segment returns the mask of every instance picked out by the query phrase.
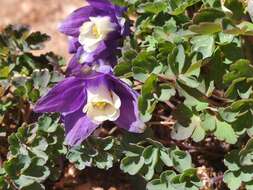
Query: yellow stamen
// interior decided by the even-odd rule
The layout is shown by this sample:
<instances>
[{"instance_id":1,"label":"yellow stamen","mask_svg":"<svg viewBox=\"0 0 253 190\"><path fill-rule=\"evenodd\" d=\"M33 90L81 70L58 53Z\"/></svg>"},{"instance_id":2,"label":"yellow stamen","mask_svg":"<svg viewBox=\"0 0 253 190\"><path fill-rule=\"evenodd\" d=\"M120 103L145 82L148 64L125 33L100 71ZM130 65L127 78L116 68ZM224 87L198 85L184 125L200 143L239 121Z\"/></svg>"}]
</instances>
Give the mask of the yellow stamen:
<instances>
[{"instance_id":1,"label":"yellow stamen","mask_svg":"<svg viewBox=\"0 0 253 190\"><path fill-rule=\"evenodd\" d=\"M98 30L97 26L93 26L92 29L92 34L98 38L100 36L100 32Z\"/></svg>"},{"instance_id":2,"label":"yellow stamen","mask_svg":"<svg viewBox=\"0 0 253 190\"><path fill-rule=\"evenodd\" d=\"M93 103L93 106L98 109L103 109L109 104L105 102L95 102L97 103Z\"/></svg>"}]
</instances>

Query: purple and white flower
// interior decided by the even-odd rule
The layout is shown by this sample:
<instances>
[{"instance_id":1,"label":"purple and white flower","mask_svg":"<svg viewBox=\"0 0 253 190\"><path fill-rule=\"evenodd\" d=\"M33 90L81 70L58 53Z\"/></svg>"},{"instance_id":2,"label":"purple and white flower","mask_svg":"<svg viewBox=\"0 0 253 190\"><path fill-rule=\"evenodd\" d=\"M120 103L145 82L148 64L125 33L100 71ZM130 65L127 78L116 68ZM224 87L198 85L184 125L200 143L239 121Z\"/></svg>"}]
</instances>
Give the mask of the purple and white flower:
<instances>
[{"instance_id":1,"label":"purple and white flower","mask_svg":"<svg viewBox=\"0 0 253 190\"><path fill-rule=\"evenodd\" d=\"M111 59L117 60L114 58L119 46L119 41L129 33L129 28L126 21L122 16L125 10L124 8L116 6L111 3L107 0L88 0L89 5L85 7L80 8L72 13L61 25L59 30L65 34L69 36L70 43L69 48L70 53L75 53L79 56L75 56L79 63L83 64L86 63L91 63L95 62L100 59L106 60L110 60L110 63L113 63Z\"/></svg>"},{"instance_id":2,"label":"purple and white flower","mask_svg":"<svg viewBox=\"0 0 253 190\"><path fill-rule=\"evenodd\" d=\"M93 72L87 75L82 73L76 76L68 77L53 88L43 97L38 101L35 107L35 112L57 112L61 113L65 125L66 133L66 140L69 145L73 146L79 144L84 140L101 124L105 121L112 121L119 127L125 129L130 132L139 133L143 132L145 128L145 124L141 120L139 116L138 105L138 93L133 90L126 84L112 75L104 73Z\"/></svg>"}]
</instances>

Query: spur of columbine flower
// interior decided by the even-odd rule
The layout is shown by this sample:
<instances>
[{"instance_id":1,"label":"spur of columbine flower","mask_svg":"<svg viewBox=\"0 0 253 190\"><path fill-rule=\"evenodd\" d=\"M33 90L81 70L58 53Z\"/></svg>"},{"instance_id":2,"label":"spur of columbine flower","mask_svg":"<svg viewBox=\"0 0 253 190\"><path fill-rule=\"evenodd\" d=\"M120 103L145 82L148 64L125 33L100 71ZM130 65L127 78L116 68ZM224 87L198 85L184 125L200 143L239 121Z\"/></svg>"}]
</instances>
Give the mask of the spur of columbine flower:
<instances>
[{"instance_id":1,"label":"spur of columbine flower","mask_svg":"<svg viewBox=\"0 0 253 190\"><path fill-rule=\"evenodd\" d=\"M112 121L119 127L134 133L140 133L144 131L145 125L141 120L139 116L138 105L138 94L126 84L112 75L104 73L93 72L87 75L82 73L76 76L69 77L59 83L54 87L43 97L36 103L34 111L42 113L45 112L59 112L62 116L66 131L66 142L72 146L80 144L84 140L101 124L105 121Z\"/></svg>"},{"instance_id":2,"label":"spur of columbine flower","mask_svg":"<svg viewBox=\"0 0 253 190\"><path fill-rule=\"evenodd\" d=\"M69 44L69 49L70 53L79 53L78 59L81 64L87 63L91 63L99 59L113 59L110 57L115 56L115 53L118 49L119 45L119 41L129 33L129 28L126 21L122 16L126 8L119 7L114 5L107 0L86 0L90 5L80 8L72 13L60 26L59 30L63 33L69 36L70 43Z\"/></svg>"},{"instance_id":3,"label":"spur of columbine flower","mask_svg":"<svg viewBox=\"0 0 253 190\"><path fill-rule=\"evenodd\" d=\"M68 65L66 72L66 75L69 76L76 75L74 74L80 73L81 70L91 70L104 73L112 73L112 69L114 66L115 61L116 63L116 58L113 56L109 57L106 59L99 59L91 63L81 64L79 59L80 57L80 52L76 52L78 53L74 54Z\"/></svg>"}]
</instances>

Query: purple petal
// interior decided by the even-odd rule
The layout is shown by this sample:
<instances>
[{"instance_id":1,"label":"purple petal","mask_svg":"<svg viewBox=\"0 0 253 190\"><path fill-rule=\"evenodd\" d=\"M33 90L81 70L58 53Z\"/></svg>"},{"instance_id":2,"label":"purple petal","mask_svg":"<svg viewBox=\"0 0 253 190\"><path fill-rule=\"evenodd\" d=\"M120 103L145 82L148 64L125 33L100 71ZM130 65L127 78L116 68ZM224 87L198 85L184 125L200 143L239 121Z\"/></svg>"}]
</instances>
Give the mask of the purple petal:
<instances>
[{"instance_id":1,"label":"purple petal","mask_svg":"<svg viewBox=\"0 0 253 190\"><path fill-rule=\"evenodd\" d=\"M96 55L94 55L100 51L98 50L97 50L93 53L95 54L86 53L84 52L82 47L80 47L77 51L77 53L73 56L68 65L67 70L66 72L68 76L74 75L77 73L81 72L81 71L84 67L88 67L93 66L97 69L94 70L105 73L111 72L111 69L113 65L114 67L115 61L116 63L115 58L111 57L106 58L106 52L101 52L101 54ZM84 62L80 63L80 61L84 61L79 59L81 59L81 56L88 56L85 58L87 58ZM110 64L111 62L112 64L111 66Z\"/></svg>"},{"instance_id":2,"label":"purple petal","mask_svg":"<svg viewBox=\"0 0 253 190\"><path fill-rule=\"evenodd\" d=\"M83 141L92 134L92 133L98 126L90 121L80 109L79 111L63 116L64 120L66 137L66 141L68 145L73 146L81 144L82 142Z\"/></svg>"},{"instance_id":3,"label":"purple petal","mask_svg":"<svg viewBox=\"0 0 253 190\"><path fill-rule=\"evenodd\" d=\"M116 94L120 97L121 101L120 115L118 119L115 122L118 126L127 130L130 132L141 133L145 130L145 125L143 121L141 121L138 108L138 94L133 90L126 84L119 79L111 75L106 75L108 76L110 81L111 81L111 87Z\"/></svg>"},{"instance_id":4,"label":"purple petal","mask_svg":"<svg viewBox=\"0 0 253 190\"><path fill-rule=\"evenodd\" d=\"M111 62L111 65L115 64L116 58L116 54L117 54L119 50L117 49L118 47L118 43L114 42L116 41L116 38L111 38L109 39L101 42L95 51L91 53L83 52L83 56L86 57L86 58L82 60L82 63L91 63L100 59L108 60L112 61L113 60L115 62ZM108 36L111 37L111 35Z\"/></svg>"},{"instance_id":5,"label":"purple petal","mask_svg":"<svg viewBox=\"0 0 253 190\"><path fill-rule=\"evenodd\" d=\"M112 65L111 65L107 63L105 62L107 61L102 60L98 60L97 62L97 66L96 71L102 73L112 73Z\"/></svg>"},{"instance_id":6,"label":"purple petal","mask_svg":"<svg viewBox=\"0 0 253 190\"><path fill-rule=\"evenodd\" d=\"M103 40L96 49L96 50L90 53L83 51L82 55L81 56L81 62L84 63L91 63L95 61L97 59L101 58L106 57L107 51L107 47Z\"/></svg>"},{"instance_id":7,"label":"purple petal","mask_svg":"<svg viewBox=\"0 0 253 190\"><path fill-rule=\"evenodd\" d=\"M105 74L94 72L94 74L90 75L90 78L87 78L87 89L90 88L96 89L97 88L101 85L103 84L104 85L108 87L109 90L110 88L109 83L107 82L109 82L106 77L108 75L106 74ZM92 76L94 77L91 77Z\"/></svg>"},{"instance_id":8,"label":"purple petal","mask_svg":"<svg viewBox=\"0 0 253 190\"><path fill-rule=\"evenodd\" d=\"M69 51L68 49L69 53L75 53L79 50L78 49L81 45L78 40L78 38L74 37L69 37Z\"/></svg>"},{"instance_id":9,"label":"purple petal","mask_svg":"<svg viewBox=\"0 0 253 190\"><path fill-rule=\"evenodd\" d=\"M107 0L87 0L87 1L89 4L90 5L97 8L98 9L105 9L112 6L112 4Z\"/></svg>"},{"instance_id":10,"label":"purple petal","mask_svg":"<svg viewBox=\"0 0 253 190\"><path fill-rule=\"evenodd\" d=\"M87 80L86 81L87 84L91 82L89 81L94 81L101 77L105 77L105 73L100 73L93 71L88 74L83 72L76 73L75 75L78 79L79 78L83 80ZM87 85L86 86L87 89Z\"/></svg>"},{"instance_id":11,"label":"purple petal","mask_svg":"<svg viewBox=\"0 0 253 190\"><path fill-rule=\"evenodd\" d=\"M82 53L83 52L81 46L77 51L77 52L71 59L69 63L67 68L66 73L67 76L74 75L75 73L79 73L81 71L82 65L83 64L79 63L80 56Z\"/></svg>"},{"instance_id":12,"label":"purple petal","mask_svg":"<svg viewBox=\"0 0 253 190\"><path fill-rule=\"evenodd\" d=\"M105 10L109 11L114 12L114 14L118 16L122 16L123 12L127 11L125 7L120 7L113 4L110 1L106 0L88 0L86 1L90 4L89 5L97 9Z\"/></svg>"},{"instance_id":13,"label":"purple petal","mask_svg":"<svg viewBox=\"0 0 253 190\"><path fill-rule=\"evenodd\" d=\"M79 34L79 29L85 21L88 21L90 16L91 15L93 11L93 7L89 6L87 6L78 9L71 14L65 21L63 21L59 28L59 31L67 35L74 36L78 36Z\"/></svg>"},{"instance_id":14,"label":"purple petal","mask_svg":"<svg viewBox=\"0 0 253 190\"><path fill-rule=\"evenodd\" d=\"M73 77L69 77L59 83L55 86L43 97L36 103L34 111L37 112L72 112L78 109L86 100L85 82L81 79Z\"/></svg>"}]
</instances>

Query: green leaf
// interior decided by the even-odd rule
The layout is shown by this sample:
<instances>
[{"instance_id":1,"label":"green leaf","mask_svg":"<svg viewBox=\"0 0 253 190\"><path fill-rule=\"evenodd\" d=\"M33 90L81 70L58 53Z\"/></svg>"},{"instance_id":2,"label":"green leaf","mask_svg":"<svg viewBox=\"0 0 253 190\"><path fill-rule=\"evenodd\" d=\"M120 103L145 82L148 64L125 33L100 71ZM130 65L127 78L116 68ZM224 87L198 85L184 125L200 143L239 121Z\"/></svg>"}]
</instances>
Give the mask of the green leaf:
<instances>
[{"instance_id":1,"label":"green leaf","mask_svg":"<svg viewBox=\"0 0 253 190\"><path fill-rule=\"evenodd\" d=\"M137 10L140 13L150 13L157 14L161 12L165 12L167 9L167 4L168 3L157 0L153 1L155 2L150 2L144 3L139 6Z\"/></svg>"},{"instance_id":2,"label":"green leaf","mask_svg":"<svg viewBox=\"0 0 253 190\"><path fill-rule=\"evenodd\" d=\"M240 18L244 16L244 8L243 3L237 0L225 0L225 1L224 5L229 9L231 10L233 14L233 18L235 19L239 19L237 20L242 19Z\"/></svg>"},{"instance_id":3,"label":"green leaf","mask_svg":"<svg viewBox=\"0 0 253 190\"><path fill-rule=\"evenodd\" d=\"M191 137L193 140L193 141L198 142L202 141L205 137L206 134L204 129L202 127L200 123L198 126L196 126L194 131Z\"/></svg>"},{"instance_id":4,"label":"green leaf","mask_svg":"<svg viewBox=\"0 0 253 190\"><path fill-rule=\"evenodd\" d=\"M144 161L147 166L148 164L148 169L146 174L145 172L144 178L147 180L151 180L153 177L155 173L155 167L158 161L159 149L157 148L155 148L151 146L150 146L146 148L145 148L143 152L143 156L145 160Z\"/></svg>"},{"instance_id":5,"label":"green leaf","mask_svg":"<svg viewBox=\"0 0 253 190\"><path fill-rule=\"evenodd\" d=\"M225 109L221 108L220 110L219 108L219 114L222 119L227 122L231 123L236 121L238 117L238 113L237 112L233 112L233 111L229 109Z\"/></svg>"},{"instance_id":6,"label":"green leaf","mask_svg":"<svg viewBox=\"0 0 253 190\"><path fill-rule=\"evenodd\" d=\"M157 80L157 76L153 74L151 74L148 79L147 79L142 87L142 95L144 98L151 97L152 97L152 93L155 91L156 87Z\"/></svg>"},{"instance_id":7,"label":"green leaf","mask_svg":"<svg viewBox=\"0 0 253 190\"><path fill-rule=\"evenodd\" d=\"M237 25L235 25L230 21L224 20L223 23L223 27L224 33L229 34L240 36L240 35L243 36L252 36L253 34L253 24L249 22L245 21L244 21Z\"/></svg>"},{"instance_id":8,"label":"green leaf","mask_svg":"<svg viewBox=\"0 0 253 190\"><path fill-rule=\"evenodd\" d=\"M93 161L94 162L94 166L101 169L105 169L107 170L111 168L112 168L113 164L114 158L111 154L101 153L100 155L95 157Z\"/></svg>"},{"instance_id":9,"label":"green leaf","mask_svg":"<svg viewBox=\"0 0 253 190\"><path fill-rule=\"evenodd\" d=\"M200 52L202 54L202 58L204 59L211 56L213 54L215 46L215 42L214 37L213 35L202 35L200 36L196 36L191 39L192 49L192 51Z\"/></svg>"},{"instance_id":10,"label":"green leaf","mask_svg":"<svg viewBox=\"0 0 253 190\"><path fill-rule=\"evenodd\" d=\"M184 140L190 137L191 137L192 134L194 130L194 126L185 127L180 124L181 123L176 123L170 135L171 135L172 138L176 140Z\"/></svg>"},{"instance_id":11,"label":"green leaf","mask_svg":"<svg viewBox=\"0 0 253 190\"><path fill-rule=\"evenodd\" d=\"M200 83L201 82L197 81L197 79L193 76L188 77L180 74L178 77L178 81L179 81L183 84L187 86L192 88L196 88L199 87Z\"/></svg>"},{"instance_id":12,"label":"green leaf","mask_svg":"<svg viewBox=\"0 0 253 190\"><path fill-rule=\"evenodd\" d=\"M47 86L50 81L50 74L48 69L44 69L46 70L36 71L34 71L32 75L32 76L34 83L34 87L40 89L38 88L43 88L47 87Z\"/></svg>"},{"instance_id":13,"label":"green leaf","mask_svg":"<svg viewBox=\"0 0 253 190\"><path fill-rule=\"evenodd\" d=\"M70 148L67 154L67 157L71 163L72 163L80 170L93 166L102 169L108 169L112 167L115 160L116 158L120 156L121 152L119 152L120 148L118 145L116 140L110 137L104 138L95 138L91 137L88 139L81 145Z\"/></svg>"},{"instance_id":14,"label":"green leaf","mask_svg":"<svg viewBox=\"0 0 253 190\"><path fill-rule=\"evenodd\" d=\"M190 31L200 34L204 35L208 35L220 32L221 30L222 32L222 27L220 23L204 22L199 23L201 24L195 25L191 25L189 28Z\"/></svg>"},{"instance_id":15,"label":"green leaf","mask_svg":"<svg viewBox=\"0 0 253 190\"><path fill-rule=\"evenodd\" d=\"M48 133L52 133L56 131L59 126L58 122L59 120L58 118L45 116L46 117L41 117L38 121L38 129L41 131ZM53 120L54 119L56 120Z\"/></svg>"},{"instance_id":16,"label":"green leaf","mask_svg":"<svg viewBox=\"0 0 253 190\"><path fill-rule=\"evenodd\" d=\"M224 163L228 168L231 171L236 171L240 170L240 162L239 158L238 154L239 156L239 151L237 150L233 150L228 154L227 154L225 158Z\"/></svg>"},{"instance_id":17,"label":"green leaf","mask_svg":"<svg viewBox=\"0 0 253 190\"><path fill-rule=\"evenodd\" d=\"M186 11L187 8L199 2L201 0L178 0L176 1L169 1L169 13L173 15L179 15L183 13L185 11Z\"/></svg>"},{"instance_id":18,"label":"green leaf","mask_svg":"<svg viewBox=\"0 0 253 190\"><path fill-rule=\"evenodd\" d=\"M43 181L49 176L50 172L48 168L47 167L38 165L37 161L39 160L35 159L37 158L33 159L30 165L27 169L22 172L22 175L26 176L31 179L32 178L37 181Z\"/></svg>"},{"instance_id":19,"label":"green leaf","mask_svg":"<svg viewBox=\"0 0 253 190\"><path fill-rule=\"evenodd\" d=\"M168 85L164 84L160 85L159 85L158 100L161 101L166 101L170 99L170 98L176 94L176 93L175 89Z\"/></svg>"},{"instance_id":20,"label":"green leaf","mask_svg":"<svg viewBox=\"0 0 253 190\"><path fill-rule=\"evenodd\" d=\"M183 68L185 64L185 59L186 59L184 47L182 45L178 45L178 47L175 47L172 52L168 58L169 58L168 63L172 71L175 75L177 75L181 73L182 73Z\"/></svg>"},{"instance_id":21,"label":"green leaf","mask_svg":"<svg viewBox=\"0 0 253 190\"><path fill-rule=\"evenodd\" d=\"M44 47L43 43L50 40L50 36L46 35L48 34L43 34L40 32L34 32L30 34L26 39L26 41L32 50L39 50L43 48L44 48Z\"/></svg>"},{"instance_id":22,"label":"green leaf","mask_svg":"<svg viewBox=\"0 0 253 190\"><path fill-rule=\"evenodd\" d=\"M157 179L153 180L147 184L147 189L150 190L159 190L163 189L164 190L168 190L170 187L170 190L176 190L170 185L171 181L176 175L174 171L166 171L161 174L160 179Z\"/></svg>"},{"instance_id":23,"label":"green leaf","mask_svg":"<svg viewBox=\"0 0 253 190\"><path fill-rule=\"evenodd\" d=\"M123 76L131 72L132 71L131 68L132 70L132 65L128 63L119 63L121 64L117 64L114 69L114 72L116 76Z\"/></svg>"},{"instance_id":24,"label":"green leaf","mask_svg":"<svg viewBox=\"0 0 253 190\"><path fill-rule=\"evenodd\" d=\"M235 144L237 142L237 138L238 138L235 133L235 132L232 127L228 123L219 121L220 120L216 120L216 132L215 130L214 134L217 138L218 139L223 141L223 140L230 144Z\"/></svg>"},{"instance_id":25,"label":"green leaf","mask_svg":"<svg viewBox=\"0 0 253 190\"><path fill-rule=\"evenodd\" d=\"M235 173L228 171L226 173L225 171L224 177L223 181L224 179L224 181L228 186L231 190L237 190L241 185L241 180L238 176L237 177Z\"/></svg>"},{"instance_id":26,"label":"green leaf","mask_svg":"<svg viewBox=\"0 0 253 190\"><path fill-rule=\"evenodd\" d=\"M22 190L45 190L45 187L41 184L36 182L28 186L22 188Z\"/></svg>"},{"instance_id":27,"label":"green leaf","mask_svg":"<svg viewBox=\"0 0 253 190\"><path fill-rule=\"evenodd\" d=\"M193 23L198 24L202 22L213 22L217 19L222 18L225 16L224 12L219 9L213 8L204 8L206 9L201 9L198 13L194 15L193 19Z\"/></svg>"},{"instance_id":28,"label":"green leaf","mask_svg":"<svg viewBox=\"0 0 253 190\"><path fill-rule=\"evenodd\" d=\"M214 131L216 127L216 118L214 116L207 114L205 114L205 115L201 117L202 123L203 124L201 124L204 130L207 131Z\"/></svg>"},{"instance_id":29,"label":"green leaf","mask_svg":"<svg viewBox=\"0 0 253 190\"><path fill-rule=\"evenodd\" d=\"M126 157L121 160L120 169L126 173L130 174L131 175L135 175L140 171L144 164L145 160L143 157Z\"/></svg>"},{"instance_id":30,"label":"green leaf","mask_svg":"<svg viewBox=\"0 0 253 190\"><path fill-rule=\"evenodd\" d=\"M25 170L29 167L31 163L31 159L27 156L23 155L18 155L18 156L11 159L4 163L4 168L6 172L8 175L9 176L14 179L18 179L19 176L21 172Z\"/></svg>"},{"instance_id":31,"label":"green leaf","mask_svg":"<svg viewBox=\"0 0 253 190\"><path fill-rule=\"evenodd\" d=\"M0 66L0 79L8 78L9 75L11 71L10 67L6 66L2 68Z\"/></svg>"},{"instance_id":32,"label":"green leaf","mask_svg":"<svg viewBox=\"0 0 253 190\"><path fill-rule=\"evenodd\" d=\"M242 150L241 148L240 155L240 164L243 166L249 166L253 165L253 159L252 161L253 151L253 139L251 138L247 143L245 147Z\"/></svg>"},{"instance_id":33,"label":"green leaf","mask_svg":"<svg viewBox=\"0 0 253 190\"><path fill-rule=\"evenodd\" d=\"M190 154L186 152L179 150L175 149L177 150L173 150L171 153L172 159L173 157L173 162L175 167L178 172L182 172L190 168L192 168L192 162Z\"/></svg>"},{"instance_id":34,"label":"green leaf","mask_svg":"<svg viewBox=\"0 0 253 190\"><path fill-rule=\"evenodd\" d=\"M240 59L230 66L230 72L224 75L224 82L227 83L231 82L236 79L240 77L253 77L253 68L250 64L250 61L245 59Z\"/></svg>"},{"instance_id":35,"label":"green leaf","mask_svg":"<svg viewBox=\"0 0 253 190\"><path fill-rule=\"evenodd\" d=\"M173 164L170 154L169 150L165 150L167 149L163 150L160 150L160 155L159 156L160 158L167 167L172 167L173 165Z\"/></svg>"}]
</instances>

